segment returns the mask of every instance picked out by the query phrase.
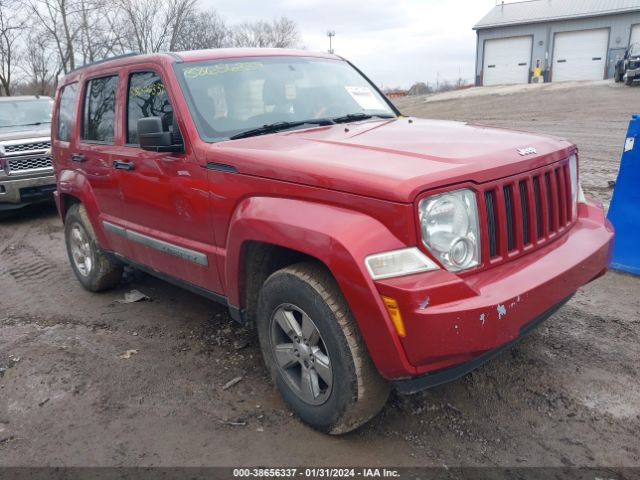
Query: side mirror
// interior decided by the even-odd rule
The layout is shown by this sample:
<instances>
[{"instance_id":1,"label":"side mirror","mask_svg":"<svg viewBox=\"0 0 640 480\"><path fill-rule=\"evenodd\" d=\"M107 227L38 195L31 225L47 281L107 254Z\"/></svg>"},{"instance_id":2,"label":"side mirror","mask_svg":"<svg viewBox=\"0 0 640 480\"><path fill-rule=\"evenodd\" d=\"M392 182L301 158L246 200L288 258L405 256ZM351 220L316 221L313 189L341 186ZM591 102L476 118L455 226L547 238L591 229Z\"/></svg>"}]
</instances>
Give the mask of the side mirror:
<instances>
[{"instance_id":1,"label":"side mirror","mask_svg":"<svg viewBox=\"0 0 640 480\"><path fill-rule=\"evenodd\" d=\"M137 125L138 139L140 147L145 150L157 152L184 152L184 144L176 144L171 133L164 131L161 117L147 117L138 120Z\"/></svg>"}]
</instances>

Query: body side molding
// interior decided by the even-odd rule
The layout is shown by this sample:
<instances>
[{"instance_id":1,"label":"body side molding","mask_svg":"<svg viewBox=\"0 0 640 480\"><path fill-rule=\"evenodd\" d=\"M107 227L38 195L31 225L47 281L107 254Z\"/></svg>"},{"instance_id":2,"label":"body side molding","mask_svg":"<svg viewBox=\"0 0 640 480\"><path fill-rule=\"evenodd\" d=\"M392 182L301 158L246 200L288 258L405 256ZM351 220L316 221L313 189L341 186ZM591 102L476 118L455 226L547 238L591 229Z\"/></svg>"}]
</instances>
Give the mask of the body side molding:
<instances>
[{"instance_id":1,"label":"body side molding","mask_svg":"<svg viewBox=\"0 0 640 480\"><path fill-rule=\"evenodd\" d=\"M165 241L124 228L107 221L103 221L103 225L106 230L118 235L122 236L132 241L163 252L186 261L188 261L204 266L208 266L208 258L206 254L173 244Z\"/></svg>"}]
</instances>

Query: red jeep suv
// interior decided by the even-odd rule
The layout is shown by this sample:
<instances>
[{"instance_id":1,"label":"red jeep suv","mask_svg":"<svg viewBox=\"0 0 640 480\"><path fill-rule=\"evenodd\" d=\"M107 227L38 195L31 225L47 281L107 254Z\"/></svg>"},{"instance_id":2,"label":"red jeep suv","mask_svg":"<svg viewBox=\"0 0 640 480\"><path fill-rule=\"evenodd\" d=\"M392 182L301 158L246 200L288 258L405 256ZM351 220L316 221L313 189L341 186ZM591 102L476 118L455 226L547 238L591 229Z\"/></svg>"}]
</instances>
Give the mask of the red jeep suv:
<instances>
[{"instance_id":1,"label":"red jeep suv","mask_svg":"<svg viewBox=\"0 0 640 480\"><path fill-rule=\"evenodd\" d=\"M317 429L334 434L347 432L366 422L382 408L392 387L403 393L413 393L458 378L509 347L561 307L580 287L606 272L614 233L601 208L586 202L578 180L578 151L572 143L556 138L475 125L404 117L356 67L334 55L288 50L224 49L121 57L79 68L66 76L57 92L52 130L58 208L65 225L66 244L71 265L81 285L94 292L117 286L125 263L225 304L233 318L256 329L266 364L282 397L300 418Z\"/></svg>"}]
</instances>

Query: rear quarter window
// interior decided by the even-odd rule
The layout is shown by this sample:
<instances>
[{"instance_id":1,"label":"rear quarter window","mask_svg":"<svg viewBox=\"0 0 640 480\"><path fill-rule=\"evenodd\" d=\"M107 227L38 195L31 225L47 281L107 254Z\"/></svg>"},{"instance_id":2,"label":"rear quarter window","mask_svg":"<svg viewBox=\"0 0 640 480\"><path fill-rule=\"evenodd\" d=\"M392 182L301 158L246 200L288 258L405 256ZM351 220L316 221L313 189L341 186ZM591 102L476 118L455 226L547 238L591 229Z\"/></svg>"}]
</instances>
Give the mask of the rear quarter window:
<instances>
[{"instance_id":1,"label":"rear quarter window","mask_svg":"<svg viewBox=\"0 0 640 480\"><path fill-rule=\"evenodd\" d=\"M78 83L73 83L63 87L60 97L60 101L58 110L56 136L57 140L63 141L67 142L71 140L71 136L74 124L74 120L76 115L76 111L78 88Z\"/></svg>"}]
</instances>

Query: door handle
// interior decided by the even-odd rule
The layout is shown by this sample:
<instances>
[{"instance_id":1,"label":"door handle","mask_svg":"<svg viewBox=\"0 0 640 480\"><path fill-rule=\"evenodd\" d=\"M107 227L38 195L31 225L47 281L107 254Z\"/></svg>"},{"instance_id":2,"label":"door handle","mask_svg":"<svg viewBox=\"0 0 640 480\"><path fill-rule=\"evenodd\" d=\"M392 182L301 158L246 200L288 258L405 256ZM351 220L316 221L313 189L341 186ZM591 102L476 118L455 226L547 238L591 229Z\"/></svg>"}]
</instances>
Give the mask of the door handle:
<instances>
[{"instance_id":1,"label":"door handle","mask_svg":"<svg viewBox=\"0 0 640 480\"><path fill-rule=\"evenodd\" d=\"M86 159L84 155L77 153L73 153L71 156L71 160L75 162L84 162Z\"/></svg>"},{"instance_id":2,"label":"door handle","mask_svg":"<svg viewBox=\"0 0 640 480\"><path fill-rule=\"evenodd\" d=\"M129 171L134 170L135 166L134 162L118 160L114 160L113 163L113 167L116 169L126 170Z\"/></svg>"}]
</instances>

